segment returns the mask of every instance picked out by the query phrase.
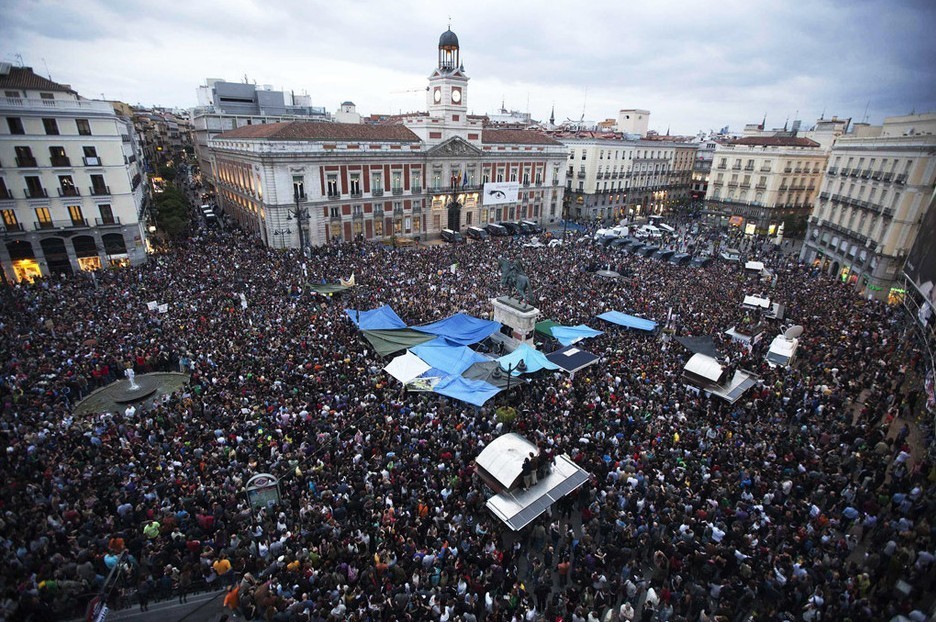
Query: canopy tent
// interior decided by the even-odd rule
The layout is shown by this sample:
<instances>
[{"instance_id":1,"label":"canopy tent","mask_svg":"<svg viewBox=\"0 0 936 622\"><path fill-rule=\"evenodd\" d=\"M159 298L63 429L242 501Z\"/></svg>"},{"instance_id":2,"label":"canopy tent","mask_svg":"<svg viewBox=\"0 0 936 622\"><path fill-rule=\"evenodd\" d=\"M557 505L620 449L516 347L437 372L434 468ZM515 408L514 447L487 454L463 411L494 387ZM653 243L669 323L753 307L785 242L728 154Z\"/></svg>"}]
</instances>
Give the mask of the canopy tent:
<instances>
[{"instance_id":1,"label":"canopy tent","mask_svg":"<svg viewBox=\"0 0 936 622\"><path fill-rule=\"evenodd\" d=\"M655 330L657 323L653 321L626 314L616 311L609 311L597 316L599 318L612 323L631 328L647 331L651 331Z\"/></svg>"},{"instance_id":2,"label":"canopy tent","mask_svg":"<svg viewBox=\"0 0 936 622\"><path fill-rule=\"evenodd\" d=\"M408 351L402 355L396 357L383 368L386 372L404 384L423 374L430 369L429 365L411 352Z\"/></svg>"},{"instance_id":3,"label":"canopy tent","mask_svg":"<svg viewBox=\"0 0 936 622\"><path fill-rule=\"evenodd\" d=\"M535 485L525 490L518 488L503 491L486 501L486 507L514 531L519 531L532 522L558 500L576 490L590 478L589 474L564 455L558 455L555 460L552 470Z\"/></svg>"},{"instance_id":4,"label":"canopy tent","mask_svg":"<svg viewBox=\"0 0 936 622\"><path fill-rule=\"evenodd\" d=\"M684 371L691 376L697 376L702 379L709 382L718 382L724 371L724 367L715 359L704 354L698 353L691 357L684 367Z\"/></svg>"},{"instance_id":5,"label":"canopy tent","mask_svg":"<svg viewBox=\"0 0 936 622\"><path fill-rule=\"evenodd\" d=\"M489 442L475 459L479 476L491 489L497 492L511 488L519 484L523 463L531 453L535 455L539 454L539 450L536 445L517 433L510 432L501 435Z\"/></svg>"},{"instance_id":6,"label":"canopy tent","mask_svg":"<svg viewBox=\"0 0 936 622\"><path fill-rule=\"evenodd\" d=\"M501 389L484 381L468 379L457 375L450 375L440 380L433 389L435 393L463 401L480 407L488 400L497 394Z\"/></svg>"},{"instance_id":7,"label":"canopy tent","mask_svg":"<svg viewBox=\"0 0 936 622\"><path fill-rule=\"evenodd\" d=\"M759 261L747 261L744 266L745 270L757 272L762 272L764 269L764 263Z\"/></svg>"},{"instance_id":8,"label":"canopy tent","mask_svg":"<svg viewBox=\"0 0 936 622\"><path fill-rule=\"evenodd\" d=\"M406 328L406 324L387 304L376 309L366 311L362 311L350 309L345 309L345 312L355 325L362 330L391 329L397 329Z\"/></svg>"},{"instance_id":9,"label":"canopy tent","mask_svg":"<svg viewBox=\"0 0 936 622\"><path fill-rule=\"evenodd\" d=\"M695 354L703 354L715 359L722 359L723 355L718 350L715 344L714 339L710 336L683 336L676 337L676 341Z\"/></svg>"},{"instance_id":10,"label":"canopy tent","mask_svg":"<svg viewBox=\"0 0 936 622\"><path fill-rule=\"evenodd\" d=\"M445 319L429 324L412 327L417 331L443 337L461 345L468 345L479 342L500 329L501 323L481 319L462 313L458 313Z\"/></svg>"},{"instance_id":11,"label":"canopy tent","mask_svg":"<svg viewBox=\"0 0 936 622\"><path fill-rule=\"evenodd\" d=\"M560 324L552 320L547 319L536 323L535 326L535 331L545 336L549 337L553 337L552 329L557 326L561 326Z\"/></svg>"},{"instance_id":12,"label":"canopy tent","mask_svg":"<svg viewBox=\"0 0 936 622\"><path fill-rule=\"evenodd\" d=\"M339 284L325 283L320 283L318 284L312 284L308 287L314 291L320 294L326 295L346 291L352 287Z\"/></svg>"},{"instance_id":13,"label":"canopy tent","mask_svg":"<svg viewBox=\"0 0 936 622\"><path fill-rule=\"evenodd\" d=\"M401 329L389 329L367 330L363 331L364 336L380 356L384 356L433 340L434 336L406 328Z\"/></svg>"},{"instance_id":14,"label":"canopy tent","mask_svg":"<svg viewBox=\"0 0 936 622\"><path fill-rule=\"evenodd\" d=\"M574 346L570 345L555 351L547 355L547 359L557 365L562 369L570 373L574 373L598 361L600 357Z\"/></svg>"},{"instance_id":15,"label":"canopy tent","mask_svg":"<svg viewBox=\"0 0 936 622\"><path fill-rule=\"evenodd\" d=\"M513 375L519 375L522 373L533 373L543 369L557 370L559 366L548 360L544 354L536 350L525 343L521 343L514 351L507 355L498 358L497 361L503 370L512 369ZM527 368L522 372L517 368L522 360Z\"/></svg>"},{"instance_id":16,"label":"canopy tent","mask_svg":"<svg viewBox=\"0 0 936 622\"><path fill-rule=\"evenodd\" d=\"M753 309L769 309L771 302L769 298L763 298L751 295L745 295L741 305L743 307Z\"/></svg>"},{"instance_id":17,"label":"canopy tent","mask_svg":"<svg viewBox=\"0 0 936 622\"><path fill-rule=\"evenodd\" d=\"M428 342L410 348L411 352L430 365L448 374L460 375L474 363L488 361L489 359L465 346L453 343L441 336Z\"/></svg>"},{"instance_id":18,"label":"canopy tent","mask_svg":"<svg viewBox=\"0 0 936 622\"><path fill-rule=\"evenodd\" d=\"M488 361L484 362L477 362L473 364L466 370L462 374L463 377L473 380L480 380L502 389L508 387L508 375L500 367L499 363L495 361Z\"/></svg>"},{"instance_id":19,"label":"canopy tent","mask_svg":"<svg viewBox=\"0 0 936 622\"><path fill-rule=\"evenodd\" d=\"M583 324L572 327L558 326L553 327L553 336L564 346L570 345L582 339L594 337L604 334L603 332L591 328Z\"/></svg>"}]
</instances>

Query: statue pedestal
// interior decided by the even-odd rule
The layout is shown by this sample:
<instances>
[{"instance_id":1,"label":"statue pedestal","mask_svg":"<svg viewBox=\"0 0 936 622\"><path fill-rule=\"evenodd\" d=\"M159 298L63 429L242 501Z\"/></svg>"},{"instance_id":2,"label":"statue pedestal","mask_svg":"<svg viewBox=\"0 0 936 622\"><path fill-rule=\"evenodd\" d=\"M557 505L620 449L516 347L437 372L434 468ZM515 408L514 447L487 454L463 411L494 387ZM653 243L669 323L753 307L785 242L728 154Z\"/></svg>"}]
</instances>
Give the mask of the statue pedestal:
<instances>
[{"instance_id":1,"label":"statue pedestal","mask_svg":"<svg viewBox=\"0 0 936 622\"><path fill-rule=\"evenodd\" d=\"M541 313L540 310L522 301L506 296L502 296L491 300L493 307L493 319L510 328L512 332L511 336L517 343L513 345L514 349L520 343L525 343L530 346L534 345L533 336L537 319Z\"/></svg>"}]
</instances>

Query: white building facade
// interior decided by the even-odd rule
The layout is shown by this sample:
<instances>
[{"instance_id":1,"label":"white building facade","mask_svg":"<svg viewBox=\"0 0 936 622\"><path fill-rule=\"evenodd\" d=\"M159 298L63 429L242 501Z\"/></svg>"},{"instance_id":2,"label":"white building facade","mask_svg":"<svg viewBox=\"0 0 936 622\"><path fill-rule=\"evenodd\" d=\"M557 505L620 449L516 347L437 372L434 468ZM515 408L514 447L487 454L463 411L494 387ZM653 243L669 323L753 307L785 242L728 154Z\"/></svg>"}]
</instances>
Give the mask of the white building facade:
<instances>
[{"instance_id":1,"label":"white building facade","mask_svg":"<svg viewBox=\"0 0 936 622\"><path fill-rule=\"evenodd\" d=\"M909 251L918 236L928 236L936 249L936 231L922 231L921 227L936 190L936 113L887 118L874 136L854 137L847 135L836 140L832 149L824 179L811 216L801 258L851 283L864 295L881 299L891 298L900 288L901 269Z\"/></svg>"},{"instance_id":2,"label":"white building facade","mask_svg":"<svg viewBox=\"0 0 936 622\"><path fill-rule=\"evenodd\" d=\"M442 229L457 229L491 222L526 220L547 223L561 219L566 152L562 144L536 131L484 128L481 117L468 114L468 78L460 61L456 34L448 31L440 37L438 65L429 77L428 111L401 117L383 125L300 122L245 126L210 139L211 156L216 163L219 204L232 217L271 247L295 247L301 244L319 245L338 240L438 237ZM516 195L483 197L485 182L515 183Z\"/></svg>"},{"instance_id":3,"label":"white building facade","mask_svg":"<svg viewBox=\"0 0 936 622\"><path fill-rule=\"evenodd\" d=\"M29 68L0 64L0 118L0 204L4 235L0 256L4 278L10 281L31 280L35 278L145 262L145 228L142 221L145 180L130 120L118 116L109 102L85 100L69 87L38 76Z\"/></svg>"}]
</instances>

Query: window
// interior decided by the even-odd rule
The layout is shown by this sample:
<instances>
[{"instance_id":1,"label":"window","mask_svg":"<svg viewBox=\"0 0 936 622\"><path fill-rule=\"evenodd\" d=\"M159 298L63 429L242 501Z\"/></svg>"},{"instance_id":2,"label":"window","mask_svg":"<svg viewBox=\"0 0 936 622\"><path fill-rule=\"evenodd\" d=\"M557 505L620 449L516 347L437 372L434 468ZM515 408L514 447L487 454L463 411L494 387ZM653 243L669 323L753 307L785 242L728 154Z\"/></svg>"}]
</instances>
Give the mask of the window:
<instances>
[{"instance_id":1,"label":"window","mask_svg":"<svg viewBox=\"0 0 936 622\"><path fill-rule=\"evenodd\" d=\"M68 206L69 215L73 225L82 225L86 224L82 212L81 207L76 205Z\"/></svg>"},{"instance_id":2,"label":"window","mask_svg":"<svg viewBox=\"0 0 936 622\"><path fill-rule=\"evenodd\" d=\"M352 173L349 178L350 188L350 194L353 196L361 196L361 189L360 174L356 173Z\"/></svg>"},{"instance_id":3,"label":"window","mask_svg":"<svg viewBox=\"0 0 936 622\"><path fill-rule=\"evenodd\" d=\"M292 176L293 190L293 198L296 199L300 199L300 200L305 198L304 184L304 176Z\"/></svg>"},{"instance_id":4,"label":"window","mask_svg":"<svg viewBox=\"0 0 936 622\"><path fill-rule=\"evenodd\" d=\"M0 214L2 214L3 223L8 230L18 230L19 228L17 219L14 210L8 209L4 210L0 210Z\"/></svg>"},{"instance_id":5,"label":"window","mask_svg":"<svg viewBox=\"0 0 936 622\"><path fill-rule=\"evenodd\" d=\"M21 92L14 90L7 90L3 92L7 98L16 100L21 99L22 95Z\"/></svg>"},{"instance_id":6,"label":"window","mask_svg":"<svg viewBox=\"0 0 936 622\"><path fill-rule=\"evenodd\" d=\"M109 189L105 183L105 179L103 175L90 175L92 185L91 190L92 194L96 195L109 194Z\"/></svg>"},{"instance_id":7,"label":"window","mask_svg":"<svg viewBox=\"0 0 936 622\"><path fill-rule=\"evenodd\" d=\"M382 175L379 173L375 173L372 175L371 184L372 193L376 196L382 195L383 188Z\"/></svg>"},{"instance_id":8,"label":"window","mask_svg":"<svg viewBox=\"0 0 936 622\"><path fill-rule=\"evenodd\" d=\"M329 209L331 218L340 218L340 207L336 206L331 206Z\"/></svg>"},{"instance_id":9,"label":"window","mask_svg":"<svg viewBox=\"0 0 936 622\"><path fill-rule=\"evenodd\" d=\"M51 162L53 166L70 166L70 161L66 154L64 147L60 146L50 146L49 149Z\"/></svg>"},{"instance_id":10,"label":"window","mask_svg":"<svg viewBox=\"0 0 936 622\"><path fill-rule=\"evenodd\" d=\"M40 99L43 101L44 105L50 106L54 106L54 93L44 92L40 92Z\"/></svg>"},{"instance_id":11,"label":"window","mask_svg":"<svg viewBox=\"0 0 936 622\"><path fill-rule=\"evenodd\" d=\"M70 197L79 196L78 190L75 186L73 179L70 175L62 175L58 177L60 188L60 196L68 196Z\"/></svg>"},{"instance_id":12,"label":"window","mask_svg":"<svg viewBox=\"0 0 936 622\"><path fill-rule=\"evenodd\" d=\"M97 155L95 146L83 146L84 165L89 166L100 166L101 164L100 160ZM130 159L131 164L135 160L135 156Z\"/></svg>"},{"instance_id":13,"label":"window","mask_svg":"<svg viewBox=\"0 0 936 622\"><path fill-rule=\"evenodd\" d=\"M383 236L383 221L380 217L374 220L374 235L379 238Z\"/></svg>"},{"instance_id":14,"label":"window","mask_svg":"<svg viewBox=\"0 0 936 622\"><path fill-rule=\"evenodd\" d=\"M42 198L46 197L46 192L42 186L40 177L36 176L26 176L24 179L27 186L27 198Z\"/></svg>"},{"instance_id":15,"label":"window","mask_svg":"<svg viewBox=\"0 0 936 622\"><path fill-rule=\"evenodd\" d=\"M402 172L392 172L392 185L393 191L398 192L402 191Z\"/></svg>"},{"instance_id":16,"label":"window","mask_svg":"<svg viewBox=\"0 0 936 622\"><path fill-rule=\"evenodd\" d=\"M35 209L36 217L40 228L47 228L52 226L52 221L49 209L46 207L40 207Z\"/></svg>"},{"instance_id":17,"label":"window","mask_svg":"<svg viewBox=\"0 0 936 622\"><path fill-rule=\"evenodd\" d=\"M92 135L90 124L87 119L76 119L76 124L79 135L85 135L89 136Z\"/></svg>"},{"instance_id":18,"label":"window","mask_svg":"<svg viewBox=\"0 0 936 622\"><path fill-rule=\"evenodd\" d=\"M18 167L38 167L37 163L31 151L31 148L27 146L14 146L15 154L15 160Z\"/></svg>"},{"instance_id":19,"label":"window","mask_svg":"<svg viewBox=\"0 0 936 622\"><path fill-rule=\"evenodd\" d=\"M421 188L421 173L416 172L412 174L411 187L416 191Z\"/></svg>"},{"instance_id":20,"label":"window","mask_svg":"<svg viewBox=\"0 0 936 622\"><path fill-rule=\"evenodd\" d=\"M338 188L337 175L328 175L326 183L327 189L327 196L331 197L335 197L339 196Z\"/></svg>"},{"instance_id":21,"label":"window","mask_svg":"<svg viewBox=\"0 0 936 622\"><path fill-rule=\"evenodd\" d=\"M8 127L11 134L20 135L25 134L24 126L21 119L16 117L8 117L7 120Z\"/></svg>"},{"instance_id":22,"label":"window","mask_svg":"<svg viewBox=\"0 0 936 622\"><path fill-rule=\"evenodd\" d=\"M113 214L111 206L108 204L103 204L98 206L100 214L100 224L106 225L110 225L115 224L115 220Z\"/></svg>"},{"instance_id":23,"label":"window","mask_svg":"<svg viewBox=\"0 0 936 622\"><path fill-rule=\"evenodd\" d=\"M43 118L42 120L46 135L58 135L59 131L56 119L52 118Z\"/></svg>"},{"instance_id":24,"label":"window","mask_svg":"<svg viewBox=\"0 0 936 622\"><path fill-rule=\"evenodd\" d=\"M498 170L496 178L496 181L499 183L504 181L503 171L502 170Z\"/></svg>"}]
</instances>

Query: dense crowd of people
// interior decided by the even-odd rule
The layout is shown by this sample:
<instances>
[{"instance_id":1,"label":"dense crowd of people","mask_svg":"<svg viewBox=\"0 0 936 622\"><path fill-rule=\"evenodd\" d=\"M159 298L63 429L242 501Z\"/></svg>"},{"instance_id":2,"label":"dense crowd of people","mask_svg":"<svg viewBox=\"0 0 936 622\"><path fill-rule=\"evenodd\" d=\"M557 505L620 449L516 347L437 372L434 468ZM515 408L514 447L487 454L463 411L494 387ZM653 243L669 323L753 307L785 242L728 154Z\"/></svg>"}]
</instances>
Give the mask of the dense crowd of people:
<instances>
[{"instance_id":1,"label":"dense crowd of people","mask_svg":"<svg viewBox=\"0 0 936 622\"><path fill-rule=\"evenodd\" d=\"M858 298L843 284L765 245L763 257L777 278L769 282L719 260L705 268L679 267L586 243L528 249L511 240L402 249L348 242L315 249L308 258L263 247L248 236L230 230L206 232L150 258L144 266L6 287L0 317L0 435L3 439L0 534L0 617L10 620L65 618L101 589L114 566L122 577L109 598L146 607L154 597L186 598L194 589L225 587L225 604L249 620L659 620L663 621L824 620L878 621L926 611L936 590L932 516L934 474L927 456L911 448L906 425L923 404L915 374L921 365L900 309ZM566 325L586 323L605 332L582 345L602 358L574 376L543 371L479 409L429 393L405 393L342 310L389 305L410 325L436 321L459 311L490 318L490 298L501 294L496 259L504 254L522 259L541 315ZM510 428L555 454L566 454L592 475L589 482L516 535L489 512L473 460L505 428L493 408L509 401L520 413ZM687 388L680 374L689 354L672 335L712 335L733 366L757 372L758 383L734 405ZM806 327L792 367L768 367L763 354L779 323L753 348L726 338L723 331L752 319L739 304L745 294L761 294L785 305L787 318ZM123 377L128 366L137 372L183 371L192 375L182 391L124 410L76 416L74 405L94 390ZM265 471L279 478L282 502L252 509L243 489L250 476ZM655 319L665 331L631 331L595 319L609 309ZM321 297L308 286L354 276L357 285L348 292ZM606 265L626 276L605 280L588 271ZM165 314L148 309L149 300L169 305Z\"/></svg>"}]
</instances>

